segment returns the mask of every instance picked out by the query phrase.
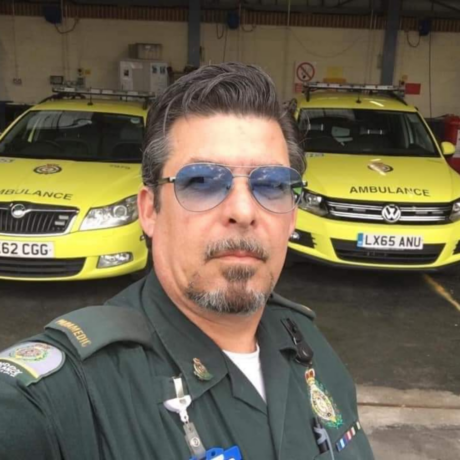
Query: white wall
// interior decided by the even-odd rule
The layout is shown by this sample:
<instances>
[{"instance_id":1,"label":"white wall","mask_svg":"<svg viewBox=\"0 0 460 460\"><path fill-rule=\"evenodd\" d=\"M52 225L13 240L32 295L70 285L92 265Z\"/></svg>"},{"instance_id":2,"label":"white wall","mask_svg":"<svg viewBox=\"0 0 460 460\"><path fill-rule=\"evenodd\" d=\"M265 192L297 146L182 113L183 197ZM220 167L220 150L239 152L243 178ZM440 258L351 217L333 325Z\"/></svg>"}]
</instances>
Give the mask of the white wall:
<instances>
[{"instance_id":1,"label":"white wall","mask_svg":"<svg viewBox=\"0 0 460 460\"><path fill-rule=\"evenodd\" d=\"M88 69L87 83L92 87L118 88L118 61L128 55L128 44L138 42L163 43L163 58L170 62L174 70L181 71L187 62L187 23L81 19L74 31L66 35L61 35L41 17L20 17L0 16L0 99L31 103L36 102L50 94L49 75L62 75L71 80L76 79L78 68ZM245 26L246 31L227 31L227 38L217 39L216 24L202 24L201 41L203 49L203 62L219 63L223 60L237 60L260 65L272 75L283 99L293 95L294 62L307 61L316 64L315 80L333 76L340 76L353 83L367 82L378 83L380 75L379 65L383 48L384 32L380 30L311 28L263 26ZM432 33L431 38L431 117L453 112L460 115L460 61L457 57L460 43L460 33ZM430 116L429 85L429 37L423 37L415 49L409 45L404 32L400 31L395 73L395 83L406 74L409 82L422 83L421 96L408 96L408 100L419 107L425 116ZM412 31L408 37L414 46L418 41L418 34ZM22 78L22 86L12 84L15 77ZM73 26L73 19L68 19L65 29Z\"/></svg>"},{"instance_id":2,"label":"white wall","mask_svg":"<svg viewBox=\"0 0 460 460\"><path fill-rule=\"evenodd\" d=\"M394 77L400 78L404 74L408 75L409 81L422 83L421 96L408 96L407 100L418 107L425 116L430 116L430 68L429 61L431 39L431 112L433 117L450 113L460 115L460 61L459 57L460 43L460 33L434 33L427 37L422 37L417 48L411 47L407 41L407 35L400 31L398 44L397 63ZM410 44L418 44L418 34L412 31L409 35Z\"/></svg>"},{"instance_id":3,"label":"white wall","mask_svg":"<svg viewBox=\"0 0 460 460\"><path fill-rule=\"evenodd\" d=\"M257 26L253 32L249 33L234 31L229 31L226 58L259 64L268 71L275 80L281 95L286 98L292 96L294 79L294 62L312 62L316 67L315 81L334 75L345 77L348 82L360 83L365 81L378 83L380 72L377 68L377 55L382 48L383 32L351 29L342 29ZM224 40L216 41L215 26L210 24L205 24L202 28L202 42L205 47L205 60L219 63L223 58Z\"/></svg>"},{"instance_id":4,"label":"white wall","mask_svg":"<svg viewBox=\"0 0 460 460\"><path fill-rule=\"evenodd\" d=\"M187 58L187 24L171 22L131 21L117 20L80 20L74 31L65 35L60 35L53 26L42 18L28 17L16 17L14 28L11 17L0 15L0 99L27 103L36 102L49 95L51 90L49 75L64 75L67 80L76 80L78 68L88 69L91 73L87 78L88 85L95 87L118 88L118 61L128 57L128 45L135 42L163 43L163 54L174 68L182 69ZM14 29L16 30L16 44L18 69L16 73L15 62ZM20 87L13 84L13 80L17 75L23 82ZM64 31L71 27L74 21L69 18L67 26L60 26Z\"/></svg>"}]
</instances>

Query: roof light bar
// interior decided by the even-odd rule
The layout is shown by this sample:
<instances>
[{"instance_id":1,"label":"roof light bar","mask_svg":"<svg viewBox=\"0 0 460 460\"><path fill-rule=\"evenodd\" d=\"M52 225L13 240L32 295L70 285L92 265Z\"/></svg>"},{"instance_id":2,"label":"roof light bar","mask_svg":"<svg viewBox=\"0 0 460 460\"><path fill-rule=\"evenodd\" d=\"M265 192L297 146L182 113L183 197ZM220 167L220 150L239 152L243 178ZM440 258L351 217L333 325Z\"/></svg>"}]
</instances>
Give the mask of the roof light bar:
<instances>
[{"instance_id":1,"label":"roof light bar","mask_svg":"<svg viewBox=\"0 0 460 460\"><path fill-rule=\"evenodd\" d=\"M404 90L404 86L386 85L364 84L349 84L327 83L323 83L318 82L314 83L307 83L304 85L313 89L338 89L356 91L356 90L367 91L399 91Z\"/></svg>"},{"instance_id":2,"label":"roof light bar","mask_svg":"<svg viewBox=\"0 0 460 460\"><path fill-rule=\"evenodd\" d=\"M306 82L303 87L303 92L305 95L308 102L310 99L310 93L319 90L332 90L361 93L386 93L401 101L405 94L405 89L404 85L397 86L393 85L360 84L349 84L327 83L319 83L321 82L314 83Z\"/></svg>"},{"instance_id":3,"label":"roof light bar","mask_svg":"<svg viewBox=\"0 0 460 460\"><path fill-rule=\"evenodd\" d=\"M94 88L79 88L67 86L56 86L52 88L53 93L57 93L57 94L62 96L75 94L76 95L108 96L109 97L122 97L145 98L154 98L156 94L152 93L143 91L119 90L104 89Z\"/></svg>"}]
</instances>

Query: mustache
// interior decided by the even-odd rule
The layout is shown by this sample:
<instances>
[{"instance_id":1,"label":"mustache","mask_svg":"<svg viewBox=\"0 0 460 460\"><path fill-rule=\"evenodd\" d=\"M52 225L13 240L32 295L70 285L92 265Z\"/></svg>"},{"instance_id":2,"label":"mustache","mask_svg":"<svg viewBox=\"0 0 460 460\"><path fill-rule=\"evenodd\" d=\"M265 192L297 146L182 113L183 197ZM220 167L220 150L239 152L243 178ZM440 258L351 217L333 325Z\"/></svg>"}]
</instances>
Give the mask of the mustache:
<instances>
[{"instance_id":1,"label":"mustache","mask_svg":"<svg viewBox=\"0 0 460 460\"><path fill-rule=\"evenodd\" d=\"M254 239L242 238L230 238L227 239L215 241L208 244L205 251L205 260L206 262L224 253L231 251L243 251L265 262L269 257L269 253L264 246Z\"/></svg>"}]
</instances>

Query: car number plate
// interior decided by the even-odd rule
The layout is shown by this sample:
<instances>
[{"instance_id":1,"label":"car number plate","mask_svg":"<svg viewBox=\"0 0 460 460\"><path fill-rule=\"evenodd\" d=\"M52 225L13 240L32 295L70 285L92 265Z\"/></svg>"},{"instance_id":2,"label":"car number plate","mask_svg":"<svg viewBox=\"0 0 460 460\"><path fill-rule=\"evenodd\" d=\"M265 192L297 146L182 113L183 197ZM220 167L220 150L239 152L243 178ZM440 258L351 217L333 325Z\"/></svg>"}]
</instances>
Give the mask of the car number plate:
<instances>
[{"instance_id":1,"label":"car number plate","mask_svg":"<svg viewBox=\"0 0 460 460\"><path fill-rule=\"evenodd\" d=\"M423 250L423 237L419 236L374 234L364 233L358 233L357 246L364 248L384 249L401 250Z\"/></svg>"},{"instance_id":2,"label":"car number plate","mask_svg":"<svg viewBox=\"0 0 460 460\"><path fill-rule=\"evenodd\" d=\"M21 242L0 240L0 257L23 258L54 258L54 243L25 242Z\"/></svg>"}]
</instances>

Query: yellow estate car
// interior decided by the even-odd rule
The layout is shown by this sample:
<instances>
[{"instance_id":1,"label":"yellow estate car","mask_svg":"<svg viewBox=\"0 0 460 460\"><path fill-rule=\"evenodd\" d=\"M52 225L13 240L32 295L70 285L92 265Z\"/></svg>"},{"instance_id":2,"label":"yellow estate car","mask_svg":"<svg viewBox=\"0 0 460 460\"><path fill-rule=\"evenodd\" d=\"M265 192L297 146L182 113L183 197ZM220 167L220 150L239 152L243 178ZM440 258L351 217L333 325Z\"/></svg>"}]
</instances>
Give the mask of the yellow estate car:
<instances>
[{"instance_id":1,"label":"yellow estate car","mask_svg":"<svg viewBox=\"0 0 460 460\"><path fill-rule=\"evenodd\" d=\"M317 83L306 87L305 94L297 100L296 118L303 137L307 158L308 168L304 178L308 184L299 206L296 230L289 244L291 253L318 261L340 266L388 269L432 269L460 262L460 177L447 163L445 157L454 153L454 146L446 142L439 145L423 118L416 108L405 103L401 88L370 85L338 85Z\"/></svg>"},{"instance_id":2,"label":"yellow estate car","mask_svg":"<svg viewBox=\"0 0 460 460\"><path fill-rule=\"evenodd\" d=\"M112 277L144 270L148 262L148 252L138 220L136 196L141 184L141 147L147 113L147 95L140 101L132 91L128 102L126 93L116 92L109 98L100 95L108 92L94 90L80 91L65 89L26 112L9 127L0 138L0 278L22 280L79 280Z\"/></svg>"}]
</instances>

